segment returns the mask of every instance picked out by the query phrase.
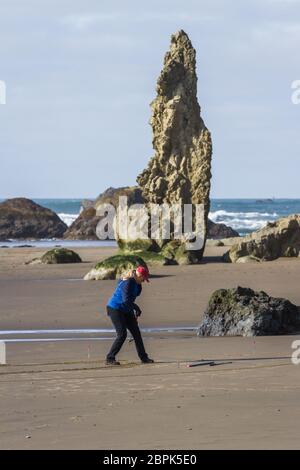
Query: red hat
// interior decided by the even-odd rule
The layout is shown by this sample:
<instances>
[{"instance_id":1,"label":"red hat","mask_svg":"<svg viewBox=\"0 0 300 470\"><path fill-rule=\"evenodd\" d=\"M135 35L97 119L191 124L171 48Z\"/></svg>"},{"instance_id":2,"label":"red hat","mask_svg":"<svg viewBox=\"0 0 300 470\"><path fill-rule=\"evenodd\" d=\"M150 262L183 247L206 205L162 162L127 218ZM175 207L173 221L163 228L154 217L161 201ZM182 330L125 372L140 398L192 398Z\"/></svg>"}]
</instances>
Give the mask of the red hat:
<instances>
[{"instance_id":1,"label":"red hat","mask_svg":"<svg viewBox=\"0 0 300 470\"><path fill-rule=\"evenodd\" d=\"M138 266L136 269L136 272L143 276L144 279L148 282L149 282L149 271L146 267L142 266Z\"/></svg>"}]
</instances>

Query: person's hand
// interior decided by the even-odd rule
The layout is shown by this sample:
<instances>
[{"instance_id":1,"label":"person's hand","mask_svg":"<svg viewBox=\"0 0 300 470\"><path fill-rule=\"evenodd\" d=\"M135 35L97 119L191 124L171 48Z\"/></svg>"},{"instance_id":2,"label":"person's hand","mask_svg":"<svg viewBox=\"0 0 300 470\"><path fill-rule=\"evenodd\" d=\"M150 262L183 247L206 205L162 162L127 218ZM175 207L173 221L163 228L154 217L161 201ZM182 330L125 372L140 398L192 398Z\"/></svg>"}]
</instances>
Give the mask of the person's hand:
<instances>
[{"instance_id":1,"label":"person's hand","mask_svg":"<svg viewBox=\"0 0 300 470\"><path fill-rule=\"evenodd\" d=\"M141 314L142 312L140 308L136 305L134 308L134 312L137 319Z\"/></svg>"}]
</instances>

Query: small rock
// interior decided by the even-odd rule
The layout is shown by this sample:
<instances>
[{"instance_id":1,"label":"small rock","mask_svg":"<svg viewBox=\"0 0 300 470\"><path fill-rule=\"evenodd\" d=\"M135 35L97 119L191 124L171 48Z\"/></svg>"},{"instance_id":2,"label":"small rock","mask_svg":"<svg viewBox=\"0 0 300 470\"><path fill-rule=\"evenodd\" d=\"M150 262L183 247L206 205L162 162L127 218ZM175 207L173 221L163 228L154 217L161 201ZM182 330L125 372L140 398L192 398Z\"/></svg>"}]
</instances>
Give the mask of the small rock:
<instances>
[{"instance_id":1,"label":"small rock","mask_svg":"<svg viewBox=\"0 0 300 470\"><path fill-rule=\"evenodd\" d=\"M75 251L64 248L55 248L48 251L40 258L35 258L29 261L24 264L60 264L77 263L81 263L82 261L79 255Z\"/></svg>"},{"instance_id":2,"label":"small rock","mask_svg":"<svg viewBox=\"0 0 300 470\"><path fill-rule=\"evenodd\" d=\"M206 242L206 246L218 247L222 247L224 246L224 242L220 240L212 239L208 239Z\"/></svg>"}]
</instances>

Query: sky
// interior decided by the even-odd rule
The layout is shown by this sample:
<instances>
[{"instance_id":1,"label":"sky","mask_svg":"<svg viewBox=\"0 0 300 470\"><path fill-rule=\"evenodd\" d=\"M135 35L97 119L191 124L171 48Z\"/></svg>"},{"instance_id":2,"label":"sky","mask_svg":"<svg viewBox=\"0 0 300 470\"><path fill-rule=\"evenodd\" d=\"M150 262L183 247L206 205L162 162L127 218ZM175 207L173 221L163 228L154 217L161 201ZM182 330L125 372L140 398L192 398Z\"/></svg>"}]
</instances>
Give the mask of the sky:
<instances>
[{"instance_id":1,"label":"sky","mask_svg":"<svg viewBox=\"0 0 300 470\"><path fill-rule=\"evenodd\" d=\"M156 82L163 64L163 57L169 47L171 34L182 28L188 34L197 53L198 96L203 118L212 135L213 143L212 181L211 197L216 198L299 197L300 145L300 106L292 103L292 82L300 79L299 51L300 39L300 0L179 0L153 0L149 2L138 0L0 0L0 79L6 83L6 104L0 104L0 198L18 197L41 198L93 198L110 186L118 187L135 184L136 177L146 166L152 154L152 130L149 124L151 113L149 104L155 97Z\"/></svg>"}]
</instances>

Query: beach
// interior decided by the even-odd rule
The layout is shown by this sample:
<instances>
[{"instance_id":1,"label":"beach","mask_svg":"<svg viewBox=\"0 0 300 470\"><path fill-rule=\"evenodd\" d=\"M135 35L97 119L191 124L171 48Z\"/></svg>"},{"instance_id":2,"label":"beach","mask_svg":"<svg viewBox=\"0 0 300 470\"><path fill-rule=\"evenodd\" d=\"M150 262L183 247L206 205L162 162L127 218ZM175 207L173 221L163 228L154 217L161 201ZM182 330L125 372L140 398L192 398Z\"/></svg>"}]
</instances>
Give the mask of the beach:
<instances>
[{"instance_id":1,"label":"beach","mask_svg":"<svg viewBox=\"0 0 300 470\"><path fill-rule=\"evenodd\" d=\"M99 464L104 452L111 458L117 449L133 457L139 449L159 454L183 454L180 450L300 449L300 199L298 186L300 83L294 68L299 39L298 1L289 1L235 2L151 2L145 6L142 2L89 2L26 2L18 1L1 3L0 145L2 158L0 184L0 450L94 450Z\"/></svg>"},{"instance_id":2,"label":"beach","mask_svg":"<svg viewBox=\"0 0 300 470\"><path fill-rule=\"evenodd\" d=\"M299 448L300 412L298 405L300 382L300 368L291 362L292 342L300 339L300 335L247 338L197 338L195 329L200 322L210 296L215 289L240 286L266 291L269 295L286 298L300 306L299 276L300 258L281 258L272 262L244 264L225 264L220 259L228 247L207 247L202 264L186 266L159 266L151 268L151 282L144 286L139 304L143 311L139 322L149 356L155 359L155 364L143 365L139 362L133 343L127 340L119 355L120 367L104 366L105 355L112 340L111 323L105 312L105 305L117 281L82 281L83 277L96 262L116 252L114 247L74 249L82 257L83 263L64 265L27 265L23 263L45 252L40 248L1 248L0 257L1 340L34 339L39 341L6 343L7 365L0 366L1 409L0 414L0 449L132 449ZM199 360L221 360L214 366L206 365L190 368L186 366Z\"/></svg>"}]
</instances>

